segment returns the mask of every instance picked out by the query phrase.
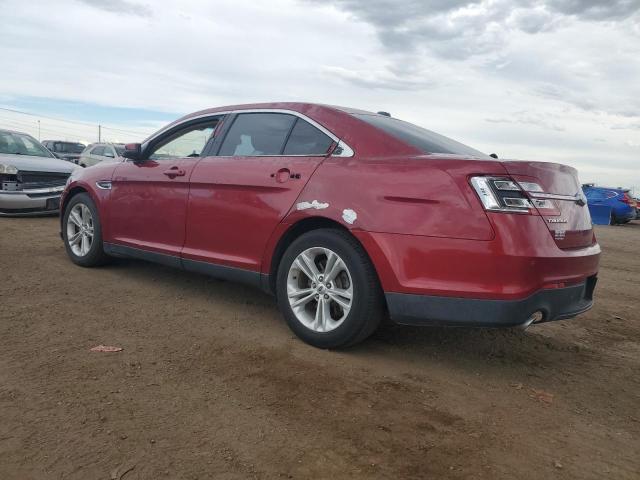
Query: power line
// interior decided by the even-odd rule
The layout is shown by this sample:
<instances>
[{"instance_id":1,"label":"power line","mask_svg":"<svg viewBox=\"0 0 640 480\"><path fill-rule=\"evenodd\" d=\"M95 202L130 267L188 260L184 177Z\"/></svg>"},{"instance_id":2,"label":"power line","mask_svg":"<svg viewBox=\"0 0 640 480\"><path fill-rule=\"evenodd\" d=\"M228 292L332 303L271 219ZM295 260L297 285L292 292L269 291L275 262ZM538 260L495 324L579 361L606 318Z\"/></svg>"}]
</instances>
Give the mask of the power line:
<instances>
[{"instance_id":1,"label":"power line","mask_svg":"<svg viewBox=\"0 0 640 480\"><path fill-rule=\"evenodd\" d=\"M39 118L43 118L55 121L74 124L82 126L85 128L90 128L94 129L100 126L98 123L93 124L89 123L49 116L4 107L0 107L0 110ZM107 129L140 137L146 137L150 135L150 133L140 132L135 132L128 130L112 127L102 125L102 129Z\"/></svg>"}]
</instances>

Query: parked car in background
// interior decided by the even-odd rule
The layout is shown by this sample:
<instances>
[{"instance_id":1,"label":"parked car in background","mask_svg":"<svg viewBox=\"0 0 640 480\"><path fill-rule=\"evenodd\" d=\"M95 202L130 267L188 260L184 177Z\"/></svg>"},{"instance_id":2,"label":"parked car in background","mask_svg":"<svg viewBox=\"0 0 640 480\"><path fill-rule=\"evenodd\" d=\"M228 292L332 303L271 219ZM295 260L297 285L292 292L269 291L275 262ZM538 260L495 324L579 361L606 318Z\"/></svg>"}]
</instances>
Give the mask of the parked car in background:
<instances>
[{"instance_id":1,"label":"parked car in background","mask_svg":"<svg viewBox=\"0 0 640 480\"><path fill-rule=\"evenodd\" d=\"M30 215L46 213L56 213L59 209L59 202L61 193L70 174L77 167L69 162L57 158L34 138L26 133L8 130L0 130L0 215Z\"/></svg>"},{"instance_id":2,"label":"parked car in background","mask_svg":"<svg viewBox=\"0 0 640 480\"><path fill-rule=\"evenodd\" d=\"M124 144L106 143L93 143L86 147L82 152L78 161L78 164L83 167L89 167L97 164L103 161L113 160L118 157L121 156L124 151Z\"/></svg>"},{"instance_id":3,"label":"parked car in background","mask_svg":"<svg viewBox=\"0 0 640 480\"><path fill-rule=\"evenodd\" d=\"M305 342L327 349L355 344L373 333L385 313L399 324L511 327L574 317L592 307L600 254L575 168L553 163L500 161L446 137L388 116L346 108L300 103L281 103L224 107L197 112L168 125L141 144L127 144L123 160L75 171L63 195L62 236L70 260L84 267L100 265L111 256L134 257L249 284L273 293L290 328Z\"/></svg>"},{"instance_id":4,"label":"parked car in background","mask_svg":"<svg viewBox=\"0 0 640 480\"><path fill-rule=\"evenodd\" d=\"M637 203L631 196L628 189L624 189L604 187L600 187L592 185L583 185L583 191L591 208L596 207L608 207L611 209L610 214L610 225L627 223L636 218Z\"/></svg>"},{"instance_id":5,"label":"parked car in background","mask_svg":"<svg viewBox=\"0 0 640 480\"><path fill-rule=\"evenodd\" d=\"M70 161L77 164L81 154L85 148L84 144L76 142L63 141L57 140L45 140L41 143L57 157L64 160Z\"/></svg>"}]
</instances>

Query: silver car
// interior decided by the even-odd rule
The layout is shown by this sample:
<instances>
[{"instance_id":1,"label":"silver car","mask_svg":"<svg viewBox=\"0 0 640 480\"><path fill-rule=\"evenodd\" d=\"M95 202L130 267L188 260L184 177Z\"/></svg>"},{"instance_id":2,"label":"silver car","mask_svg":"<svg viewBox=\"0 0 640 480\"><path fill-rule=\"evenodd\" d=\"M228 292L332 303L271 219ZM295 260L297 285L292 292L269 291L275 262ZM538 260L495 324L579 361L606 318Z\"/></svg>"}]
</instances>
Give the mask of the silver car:
<instances>
[{"instance_id":1,"label":"silver car","mask_svg":"<svg viewBox=\"0 0 640 480\"><path fill-rule=\"evenodd\" d=\"M33 137L25 133L0 129L0 216L12 215L36 215L46 213L57 213L59 209L59 199L68 177L77 166L67 161L56 158L50 151L45 148Z\"/></svg>"},{"instance_id":2,"label":"silver car","mask_svg":"<svg viewBox=\"0 0 640 480\"><path fill-rule=\"evenodd\" d=\"M97 164L103 161L112 161L118 157L120 157L124 151L124 144L104 143L95 143L89 145L83 150L77 163L83 167L89 167Z\"/></svg>"}]
</instances>

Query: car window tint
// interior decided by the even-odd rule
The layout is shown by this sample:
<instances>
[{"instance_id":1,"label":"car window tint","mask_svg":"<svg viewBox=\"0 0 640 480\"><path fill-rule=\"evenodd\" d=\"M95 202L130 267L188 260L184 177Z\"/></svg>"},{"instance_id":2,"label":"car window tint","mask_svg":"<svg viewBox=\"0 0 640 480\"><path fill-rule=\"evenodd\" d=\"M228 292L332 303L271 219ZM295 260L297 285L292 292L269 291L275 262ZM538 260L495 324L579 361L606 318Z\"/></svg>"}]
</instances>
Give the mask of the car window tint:
<instances>
[{"instance_id":1,"label":"car window tint","mask_svg":"<svg viewBox=\"0 0 640 480\"><path fill-rule=\"evenodd\" d=\"M178 132L170 134L165 138L161 140L159 144L154 147L148 158L155 160L159 160L175 158L195 157L199 157L213 133L218 122L218 118L215 121L194 125Z\"/></svg>"},{"instance_id":2,"label":"car window tint","mask_svg":"<svg viewBox=\"0 0 640 480\"><path fill-rule=\"evenodd\" d=\"M331 138L306 121L298 118L286 144L283 155L323 155L327 153L329 148L333 142Z\"/></svg>"},{"instance_id":3,"label":"car window tint","mask_svg":"<svg viewBox=\"0 0 640 480\"><path fill-rule=\"evenodd\" d=\"M103 156L104 154L105 147L103 146L98 146L94 148L93 149L90 153L91 153L91 155Z\"/></svg>"},{"instance_id":4,"label":"car window tint","mask_svg":"<svg viewBox=\"0 0 640 480\"><path fill-rule=\"evenodd\" d=\"M228 132L219 151L219 156L247 156L280 155L287 137L296 118L292 115L275 113L249 113L238 115Z\"/></svg>"},{"instance_id":5,"label":"car window tint","mask_svg":"<svg viewBox=\"0 0 640 480\"><path fill-rule=\"evenodd\" d=\"M425 153L434 153L451 154L481 158L482 159L492 159L487 155L474 149L447 137L404 121L385 116L372 114L354 114L354 116L396 138L404 142L417 148Z\"/></svg>"}]
</instances>

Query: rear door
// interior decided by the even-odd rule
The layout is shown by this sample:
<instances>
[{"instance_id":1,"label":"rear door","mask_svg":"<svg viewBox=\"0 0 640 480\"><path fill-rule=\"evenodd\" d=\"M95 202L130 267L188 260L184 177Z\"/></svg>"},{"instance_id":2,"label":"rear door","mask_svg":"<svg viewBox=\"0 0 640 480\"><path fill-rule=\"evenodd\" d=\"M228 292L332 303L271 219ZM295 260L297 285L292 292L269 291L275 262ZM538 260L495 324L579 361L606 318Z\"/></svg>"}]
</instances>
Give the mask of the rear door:
<instances>
[{"instance_id":1,"label":"rear door","mask_svg":"<svg viewBox=\"0 0 640 480\"><path fill-rule=\"evenodd\" d=\"M255 271L259 270L263 252L270 235L292 206L306 183L331 149L334 140L301 117L285 113L255 112L236 114L230 118L215 150L217 154L202 159L194 170L191 180L186 238L183 256L187 268L189 259Z\"/></svg>"},{"instance_id":2,"label":"rear door","mask_svg":"<svg viewBox=\"0 0 640 480\"><path fill-rule=\"evenodd\" d=\"M162 254L179 257L184 241L190 176L211 136L219 120L218 116L185 125L179 125L157 137L146 147L141 161L126 161L118 164L112 178L112 189L109 202L110 234L109 242Z\"/></svg>"},{"instance_id":3,"label":"rear door","mask_svg":"<svg viewBox=\"0 0 640 480\"><path fill-rule=\"evenodd\" d=\"M502 163L510 175L524 186L528 183L533 185L526 189L528 193L558 246L564 249L587 247L594 242L591 219L584 194L575 169L565 165L542 162L521 162L507 161ZM535 185L541 187L539 192Z\"/></svg>"}]
</instances>

